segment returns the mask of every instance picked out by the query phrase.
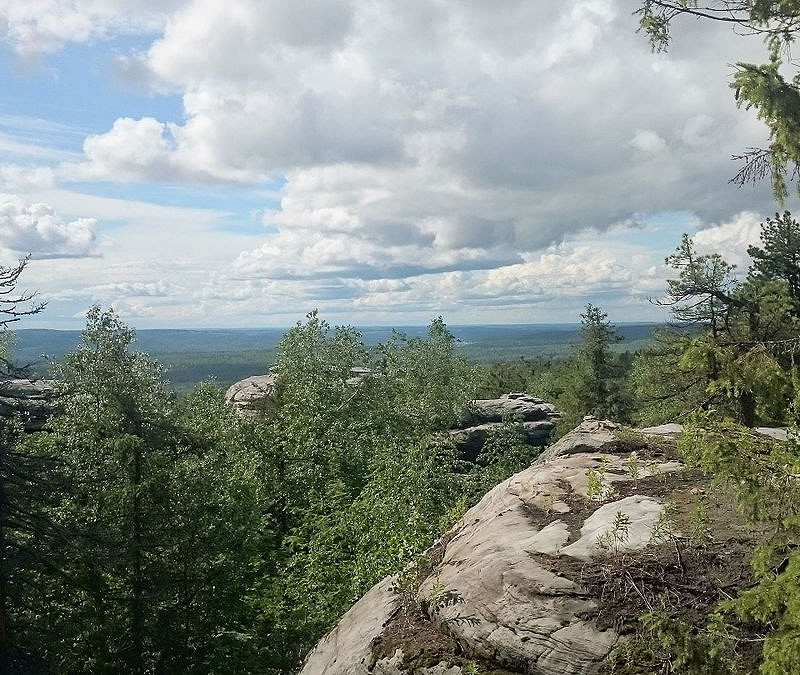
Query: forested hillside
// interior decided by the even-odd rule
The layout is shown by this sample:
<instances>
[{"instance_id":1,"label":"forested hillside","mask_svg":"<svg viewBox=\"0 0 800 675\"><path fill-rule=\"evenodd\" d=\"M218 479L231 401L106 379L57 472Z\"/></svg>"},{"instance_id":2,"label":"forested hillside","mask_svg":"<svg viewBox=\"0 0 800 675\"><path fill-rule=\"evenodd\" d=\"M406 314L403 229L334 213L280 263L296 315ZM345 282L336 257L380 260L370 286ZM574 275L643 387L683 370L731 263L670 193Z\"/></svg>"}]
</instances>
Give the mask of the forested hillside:
<instances>
[{"instance_id":1,"label":"forested hillside","mask_svg":"<svg viewBox=\"0 0 800 675\"><path fill-rule=\"evenodd\" d=\"M456 340L440 318L433 321L422 338L398 334L370 348L356 329L330 326L313 312L287 332L277 346L275 403L254 415L237 414L214 384L203 384L180 396L167 388L162 367L149 355L132 349L134 334L111 309L91 308L79 345L64 357L54 372L58 411L42 432L23 433L20 421L4 419L0 463L0 639L6 672L103 673L287 673L297 670L311 647L366 590L386 575L403 570L492 486L530 464L537 451L524 444L516 420L508 418L473 461L459 456L449 434L458 412L477 395L519 388L554 402L563 414L558 435L589 415L635 424L681 420L689 429L681 443L686 461L729 486L748 516L770 532L754 559L756 584L689 626L652 615L646 622L647 647L664 663L702 663L709 653L687 652L681 632L704 625L727 636L714 647L738 653L737 631L744 621L762 626L764 672L790 672L800 661L796 606L798 450L793 432L784 444L750 434L749 427L766 424L795 427L798 396L796 356L800 343L797 283L800 225L787 213L766 220L748 273L739 273L716 253L700 254L688 236L666 260L674 272L661 302L671 308L676 327L660 329L652 343L635 353L618 351L619 334L602 309L586 306L579 341L565 359L517 361L477 371L457 349ZM40 311L22 301L13 311ZM353 367L366 374L353 380Z\"/></svg>"}]
</instances>

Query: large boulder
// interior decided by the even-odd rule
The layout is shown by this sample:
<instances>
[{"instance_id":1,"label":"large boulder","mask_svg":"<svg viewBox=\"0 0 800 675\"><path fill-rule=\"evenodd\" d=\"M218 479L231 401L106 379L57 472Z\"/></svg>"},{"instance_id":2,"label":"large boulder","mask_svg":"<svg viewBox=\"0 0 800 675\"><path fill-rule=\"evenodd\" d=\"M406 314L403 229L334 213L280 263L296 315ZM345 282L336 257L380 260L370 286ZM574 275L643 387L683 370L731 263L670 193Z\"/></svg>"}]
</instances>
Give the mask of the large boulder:
<instances>
[{"instance_id":1,"label":"large boulder","mask_svg":"<svg viewBox=\"0 0 800 675\"><path fill-rule=\"evenodd\" d=\"M356 604L310 654L300 675L349 675L417 673L530 673L568 675L597 673L606 658L636 627L638 616L659 603L665 589L671 589L667 602L678 611L704 612L724 595L750 581L749 556L757 536L738 518L728 495L715 492L702 476L686 468L675 453L674 438L681 428L658 429L653 436L628 432L609 422L588 419L552 446L530 467L493 488L424 557L411 573L411 591L397 592L409 586L384 579ZM704 514L703 532L714 544L691 544L699 511Z\"/></svg>"},{"instance_id":2,"label":"large boulder","mask_svg":"<svg viewBox=\"0 0 800 675\"><path fill-rule=\"evenodd\" d=\"M0 416L19 420L26 431L37 431L43 429L49 416L56 411L55 393L53 383L48 380L36 380L21 378L0 378Z\"/></svg>"},{"instance_id":3,"label":"large boulder","mask_svg":"<svg viewBox=\"0 0 800 675\"><path fill-rule=\"evenodd\" d=\"M226 392L225 400L240 412L247 414L273 409L275 403L275 396L277 384L277 374L272 374L252 376L231 385Z\"/></svg>"},{"instance_id":4,"label":"large boulder","mask_svg":"<svg viewBox=\"0 0 800 675\"><path fill-rule=\"evenodd\" d=\"M481 399L475 400L457 414L456 427L449 432L461 458L471 461L475 461L491 435L501 427L505 420L512 420L521 424L523 439L527 444L536 447L545 447L560 416L552 405L532 396L522 393L509 393L494 399Z\"/></svg>"}]
</instances>

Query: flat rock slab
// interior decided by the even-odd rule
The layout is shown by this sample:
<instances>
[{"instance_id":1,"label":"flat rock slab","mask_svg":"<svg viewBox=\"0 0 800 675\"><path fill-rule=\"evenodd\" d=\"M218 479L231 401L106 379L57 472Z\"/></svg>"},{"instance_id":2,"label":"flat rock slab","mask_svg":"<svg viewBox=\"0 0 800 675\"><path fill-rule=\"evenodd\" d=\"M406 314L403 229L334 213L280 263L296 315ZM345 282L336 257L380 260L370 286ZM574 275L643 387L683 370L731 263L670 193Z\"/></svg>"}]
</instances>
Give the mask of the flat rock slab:
<instances>
[{"instance_id":1,"label":"flat rock slab","mask_svg":"<svg viewBox=\"0 0 800 675\"><path fill-rule=\"evenodd\" d=\"M49 380L32 380L21 378L5 378L0 380L0 416L16 418L21 422L26 431L37 431L44 428L49 417L57 411L56 393L53 382Z\"/></svg>"},{"instance_id":2,"label":"flat rock slab","mask_svg":"<svg viewBox=\"0 0 800 675\"><path fill-rule=\"evenodd\" d=\"M231 385L226 392L225 401L234 406L240 411L259 410L272 405L272 398L276 391L277 375L273 374L252 376Z\"/></svg>"},{"instance_id":3,"label":"flat rock slab","mask_svg":"<svg viewBox=\"0 0 800 675\"><path fill-rule=\"evenodd\" d=\"M387 577L375 586L356 603L342 618L334 629L327 634L307 657L302 672L306 675L365 675L371 672L376 662L372 655L371 644L373 639L380 634L391 616L400 606L400 597L393 591L394 577Z\"/></svg>"}]
</instances>

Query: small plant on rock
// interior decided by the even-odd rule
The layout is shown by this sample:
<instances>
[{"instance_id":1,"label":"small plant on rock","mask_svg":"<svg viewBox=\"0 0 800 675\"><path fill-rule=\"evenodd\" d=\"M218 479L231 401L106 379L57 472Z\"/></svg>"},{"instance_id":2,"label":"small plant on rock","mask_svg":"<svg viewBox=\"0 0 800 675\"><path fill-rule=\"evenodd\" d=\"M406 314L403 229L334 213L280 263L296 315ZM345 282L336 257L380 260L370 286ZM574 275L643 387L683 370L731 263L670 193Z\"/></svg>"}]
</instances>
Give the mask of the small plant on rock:
<instances>
[{"instance_id":1,"label":"small plant on rock","mask_svg":"<svg viewBox=\"0 0 800 675\"><path fill-rule=\"evenodd\" d=\"M636 451L631 451L626 465L627 470L632 480L636 483L641 476L641 469L639 465L638 458Z\"/></svg>"},{"instance_id":2,"label":"small plant on rock","mask_svg":"<svg viewBox=\"0 0 800 675\"><path fill-rule=\"evenodd\" d=\"M480 675L481 671L476 661L471 661L467 663L462 667L462 672L466 675Z\"/></svg>"},{"instance_id":3,"label":"small plant on rock","mask_svg":"<svg viewBox=\"0 0 800 675\"><path fill-rule=\"evenodd\" d=\"M631 522L630 517L625 513L617 510L611 529L598 536L596 546L602 550L616 556L620 554L623 548L629 539L629 529Z\"/></svg>"},{"instance_id":4,"label":"small plant on rock","mask_svg":"<svg viewBox=\"0 0 800 675\"><path fill-rule=\"evenodd\" d=\"M590 500L597 501L602 501L612 498L616 495L616 491L612 485L606 483L604 478L610 463L608 456L604 455L597 470L590 468L585 471L587 479L587 496Z\"/></svg>"}]
</instances>

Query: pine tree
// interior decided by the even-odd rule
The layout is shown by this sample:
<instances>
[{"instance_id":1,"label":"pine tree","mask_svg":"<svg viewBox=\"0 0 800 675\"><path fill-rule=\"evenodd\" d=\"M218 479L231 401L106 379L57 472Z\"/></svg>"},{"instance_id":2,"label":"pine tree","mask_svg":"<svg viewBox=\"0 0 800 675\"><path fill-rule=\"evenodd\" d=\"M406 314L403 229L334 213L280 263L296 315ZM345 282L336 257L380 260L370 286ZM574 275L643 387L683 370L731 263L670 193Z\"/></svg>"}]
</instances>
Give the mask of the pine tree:
<instances>
[{"instance_id":1,"label":"pine tree","mask_svg":"<svg viewBox=\"0 0 800 675\"><path fill-rule=\"evenodd\" d=\"M789 211L785 211L782 216L776 213L774 218L769 218L762 224L761 235L762 246L750 246L747 251L753 262L750 275L785 281L793 304L793 315L800 317L800 224L794 219Z\"/></svg>"},{"instance_id":2,"label":"pine tree","mask_svg":"<svg viewBox=\"0 0 800 675\"><path fill-rule=\"evenodd\" d=\"M25 629L21 624L23 607L29 603L32 577L45 566L52 566L53 562L42 553L42 542L52 539L54 528L42 512L42 506L52 500L54 489L54 459L41 455L22 443L22 425L20 420L11 420L3 418L0 422L0 669L10 667L13 660L26 657L12 649L16 643L25 646ZM37 301L37 292L22 291L18 289L20 277L30 260L26 257L13 266L0 266L0 373L3 379L21 374L13 365L9 347L8 327L26 316L37 314L44 309L45 304Z\"/></svg>"},{"instance_id":3,"label":"pine tree","mask_svg":"<svg viewBox=\"0 0 800 675\"><path fill-rule=\"evenodd\" d=\"M631 406L624 369L618 355L612 351L612 346L623 339L609 320L606 313L592 304L588 304L581 316L580 340L570 360L573 367L563 395L559 403L564 409L567 426L573 424L585 415L622 421L628 421Z\"/></svg>"}]
</instances>

